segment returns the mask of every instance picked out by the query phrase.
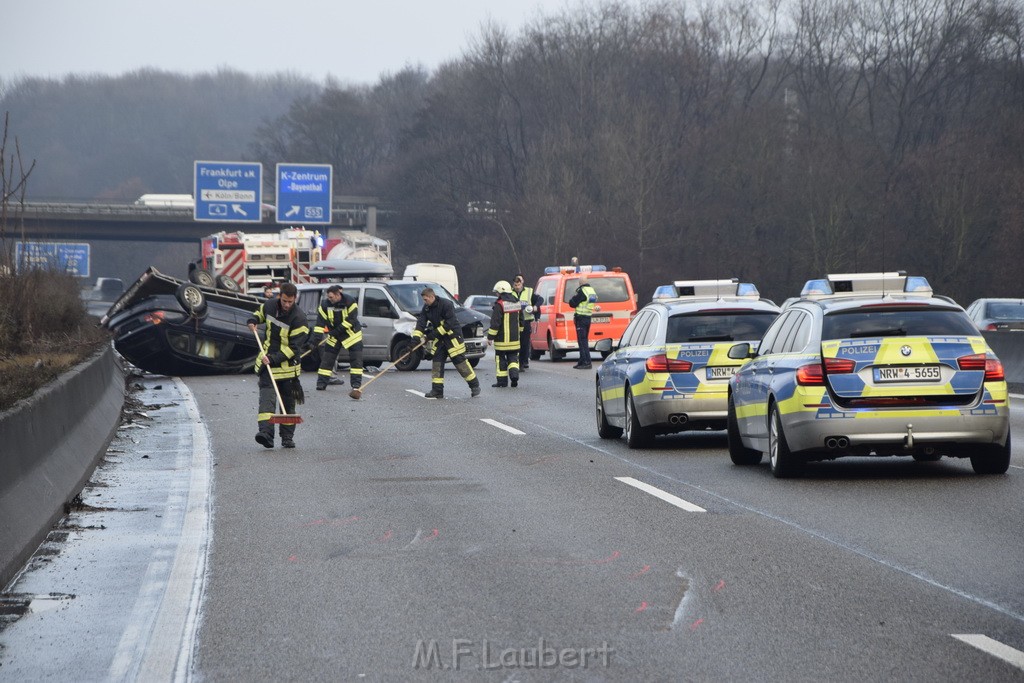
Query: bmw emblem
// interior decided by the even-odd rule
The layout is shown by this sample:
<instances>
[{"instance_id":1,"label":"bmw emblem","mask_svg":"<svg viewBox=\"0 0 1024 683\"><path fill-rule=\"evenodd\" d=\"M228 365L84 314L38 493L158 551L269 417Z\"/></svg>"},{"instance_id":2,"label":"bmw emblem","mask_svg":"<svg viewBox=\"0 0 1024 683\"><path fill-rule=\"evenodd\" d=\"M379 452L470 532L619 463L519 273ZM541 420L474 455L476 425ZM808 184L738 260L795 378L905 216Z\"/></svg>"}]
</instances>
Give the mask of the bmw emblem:
<instances>
[{"instance_id":1,"label":"bmw emblem","mask_svg":"<svg viewBox=\"0 0 1024 683\"><path fill-rule=\"evenodd\" d=\"M906 357L911 355L912 351L912 348L908 345L903 345L900 350L901 354Z\"/></svg>"}]
</instances>

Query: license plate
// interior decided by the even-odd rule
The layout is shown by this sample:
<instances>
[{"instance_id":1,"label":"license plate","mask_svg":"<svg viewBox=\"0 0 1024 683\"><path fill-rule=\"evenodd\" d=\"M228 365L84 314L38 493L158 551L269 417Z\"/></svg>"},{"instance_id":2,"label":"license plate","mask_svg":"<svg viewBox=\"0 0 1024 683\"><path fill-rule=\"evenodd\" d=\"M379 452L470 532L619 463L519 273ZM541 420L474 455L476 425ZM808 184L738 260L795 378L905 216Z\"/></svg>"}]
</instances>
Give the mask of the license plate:
<instances>
[{"instance_id":1,"label":"license plate","mask_svg":"<svg viewBox=\"0 0 1024 683\"><path fill-rule=\"evenodd\" d=\"M609 323L611 319L611 316L591 316L591 323Z\"/></svg>"},{"instance_id":2,"label":"license plate","mask_svg":"<svg viewBox=\"0 0 1024 683\"><path fill-rule=\"evenodd\" d=\"M706 377L708 380L723 379L729 379L734 375L737 369L736 366L719 366L715 367L706 367Z\"/></svg>"},{"instance_id":3,"label":"license plate","mask_svg":"<svg viewBox=\"0 0 1024 683\"><path fill-rule=\"evenodd\" d=\"M932 382L941 380L941 373L938 365L928 365L926 366L900 366L876 367L873 371L875 382Z\"/></svg>"}]
</instances>

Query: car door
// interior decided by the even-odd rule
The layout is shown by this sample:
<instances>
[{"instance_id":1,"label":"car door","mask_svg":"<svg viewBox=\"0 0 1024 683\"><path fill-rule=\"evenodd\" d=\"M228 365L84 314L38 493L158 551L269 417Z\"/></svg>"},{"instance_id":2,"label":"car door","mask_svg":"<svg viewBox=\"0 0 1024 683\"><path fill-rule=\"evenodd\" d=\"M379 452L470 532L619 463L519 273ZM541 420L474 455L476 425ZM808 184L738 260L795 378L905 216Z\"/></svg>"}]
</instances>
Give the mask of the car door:
<instances>
[{"instance_id":1,"label":"car door","mask_svg":"<svg viewBox=\"0 0 1024 683\"><path fill-rule=\"evenodd\" d=\"M397 308L388 295L383 285L368 283L362 286L359 314L363 327L364 356L375 361L389 361L390 346L394 333L394 322L400 317Z\"/></svg>"},{"instance_id":2,"label":"car door","mask_svg":"<svg viewBox=\"0 0 1024 683\"><path fill-rule=\"evenodd\" d=\"M632 372L641 355L646 356L641 351L652 326L656 326L657 313L652 310L642 310L626 329L620 342L618 350L604 360L600 369L602 394L605 398L605 414L616 419L623 419L625 414L624 387L627 378Z\"/></svg>"},{"instance_id":3,"label":"car door","mask_svg":"<svg viewBox=\"0 0 1024 683\"><path fill-rule=\"evenodd\" d=\"M765 333L758 350L758 355L743 367L742 371L744 375L740 384L741 388L736 397L737 415L742 433L753 438L767 438L767 406L769 394L772 390L775 367L778 360L776 354L781 351L787 337L792 331L797 319L796 311L791 310L782 314Z\"/></svg>"}]
</instances>

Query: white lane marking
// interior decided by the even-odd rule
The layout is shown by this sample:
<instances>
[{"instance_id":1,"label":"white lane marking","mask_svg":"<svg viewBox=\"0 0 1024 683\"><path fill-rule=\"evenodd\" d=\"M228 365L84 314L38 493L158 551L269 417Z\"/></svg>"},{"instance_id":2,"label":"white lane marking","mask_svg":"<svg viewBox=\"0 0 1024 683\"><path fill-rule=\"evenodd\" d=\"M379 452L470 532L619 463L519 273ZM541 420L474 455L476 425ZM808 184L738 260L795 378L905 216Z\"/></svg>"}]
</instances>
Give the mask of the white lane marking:
<instances>
[{"instance_id":1,"label":"white lane marking","mask_svg":"<svg viewBox=\"0 0 1024 683\"><path fill-rule=\"evenodd\" d=\"M682 480L659 471L650 466L639 463L573 436L538 423L532 423L540 431L545 431L633 467L649 472L653 476L664 478L677 484L698 490L707 495L752 513L783 524L833 545L957 596L994 610L1018 621L1024 622L1024 614L949 585L942 583L919 572L884 558L868 550L851 545L793 521L713 491L703 486Z\"/></svg>"},{"instance_id":2,"label":"white lane marking","mask_svg":"<svg viewBox=\"0 0 1024 683\"><path fill-rule=\"evenodd\" d=\"M961 641L1008 663L1024 671L1024 653L982 634L951 634L951 636Z\"/></svg>"},{"instance_id":3,"label":"white lane marking","mask_svg":"<svg viewBox=\"0 0 1024 683\"><path fill-rule=\"evenodd\" d=\"M190 472L191 478L180 539L174 558L166 590L155 625L139 668L139 680L163 680L188 681L192 679L193 659L201 605L205 594L207 565L210 541L211 503L211 456L209 436L191 392L181 379L175 379L192 423L193 448Z\"/></svg>"},{"instance_id":4,"label":"white lane marking","mask_svg":"<svg viewBox=\"0 0 1024 683\"><path fill-rule=\"evenodd\" d=\"M524 435L526 433L514 428L492 419L488 418L481 418L482 422L486 423L515 435Z\"/></svg>"},{"instance_id":5,"label":"white lane marking","mask_svg":"<svg viewBox=\"0 0 1024 683\"><path fill-rule=\"evenodd\" d=\"M615 477L616 480L634 487L682 509L692 512L705 512L707 511L703 508L650 485L630 477Z\"/></svg>"},{"instance_id":6,"label":"white lane marking","mask_svg":"<svg viewBox=\"0 0 1024 683\"><path fill-rule=\"evenodd\" d=\"M1010 393L1009 396L1013 398L1020 399L1024 399L1024 394L1020 394Z\"/></svg>"},{"instance_id":7,"label":"white lane marking","mask_svg":"<svg viewBox=\"0 0 1024 683\"><path fill-rule=\"evenodd\" d=\"M417 391L412 389L406 389L407 392L413 394L422 398L426 398L426 393L424 392Z\"/></svg>"}]
</instances>

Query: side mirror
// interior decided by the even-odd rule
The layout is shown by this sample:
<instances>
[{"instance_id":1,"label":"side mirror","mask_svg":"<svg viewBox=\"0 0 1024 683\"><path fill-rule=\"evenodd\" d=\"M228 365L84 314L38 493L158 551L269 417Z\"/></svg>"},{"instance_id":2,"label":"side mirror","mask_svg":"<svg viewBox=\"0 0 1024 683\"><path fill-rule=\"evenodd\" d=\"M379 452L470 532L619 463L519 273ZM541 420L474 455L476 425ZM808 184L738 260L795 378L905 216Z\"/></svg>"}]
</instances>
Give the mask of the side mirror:
<instances>
[{"instance_id":1,"label":"side mirror","mask_svg":"<svg viewBox=\"0 0 1024 683\"><path fill-rule=\"evenodd\" d=\"M608 338L602 338L596 342L595 347L595 351L604 354L610 353L613 349L613 344L612 339Z\"/></svg>"},{"instance_id":2,"label":"side mirror","mask_svg":"<svg viewBox=\"0 0 1024 683\"><path fill-rule=\"evenodd\" d=\"M727 354L730 359L737 360L746 359L754 357L755 352L750 343L744 342L731 346Z\"/></svg>"}]
</instances>

